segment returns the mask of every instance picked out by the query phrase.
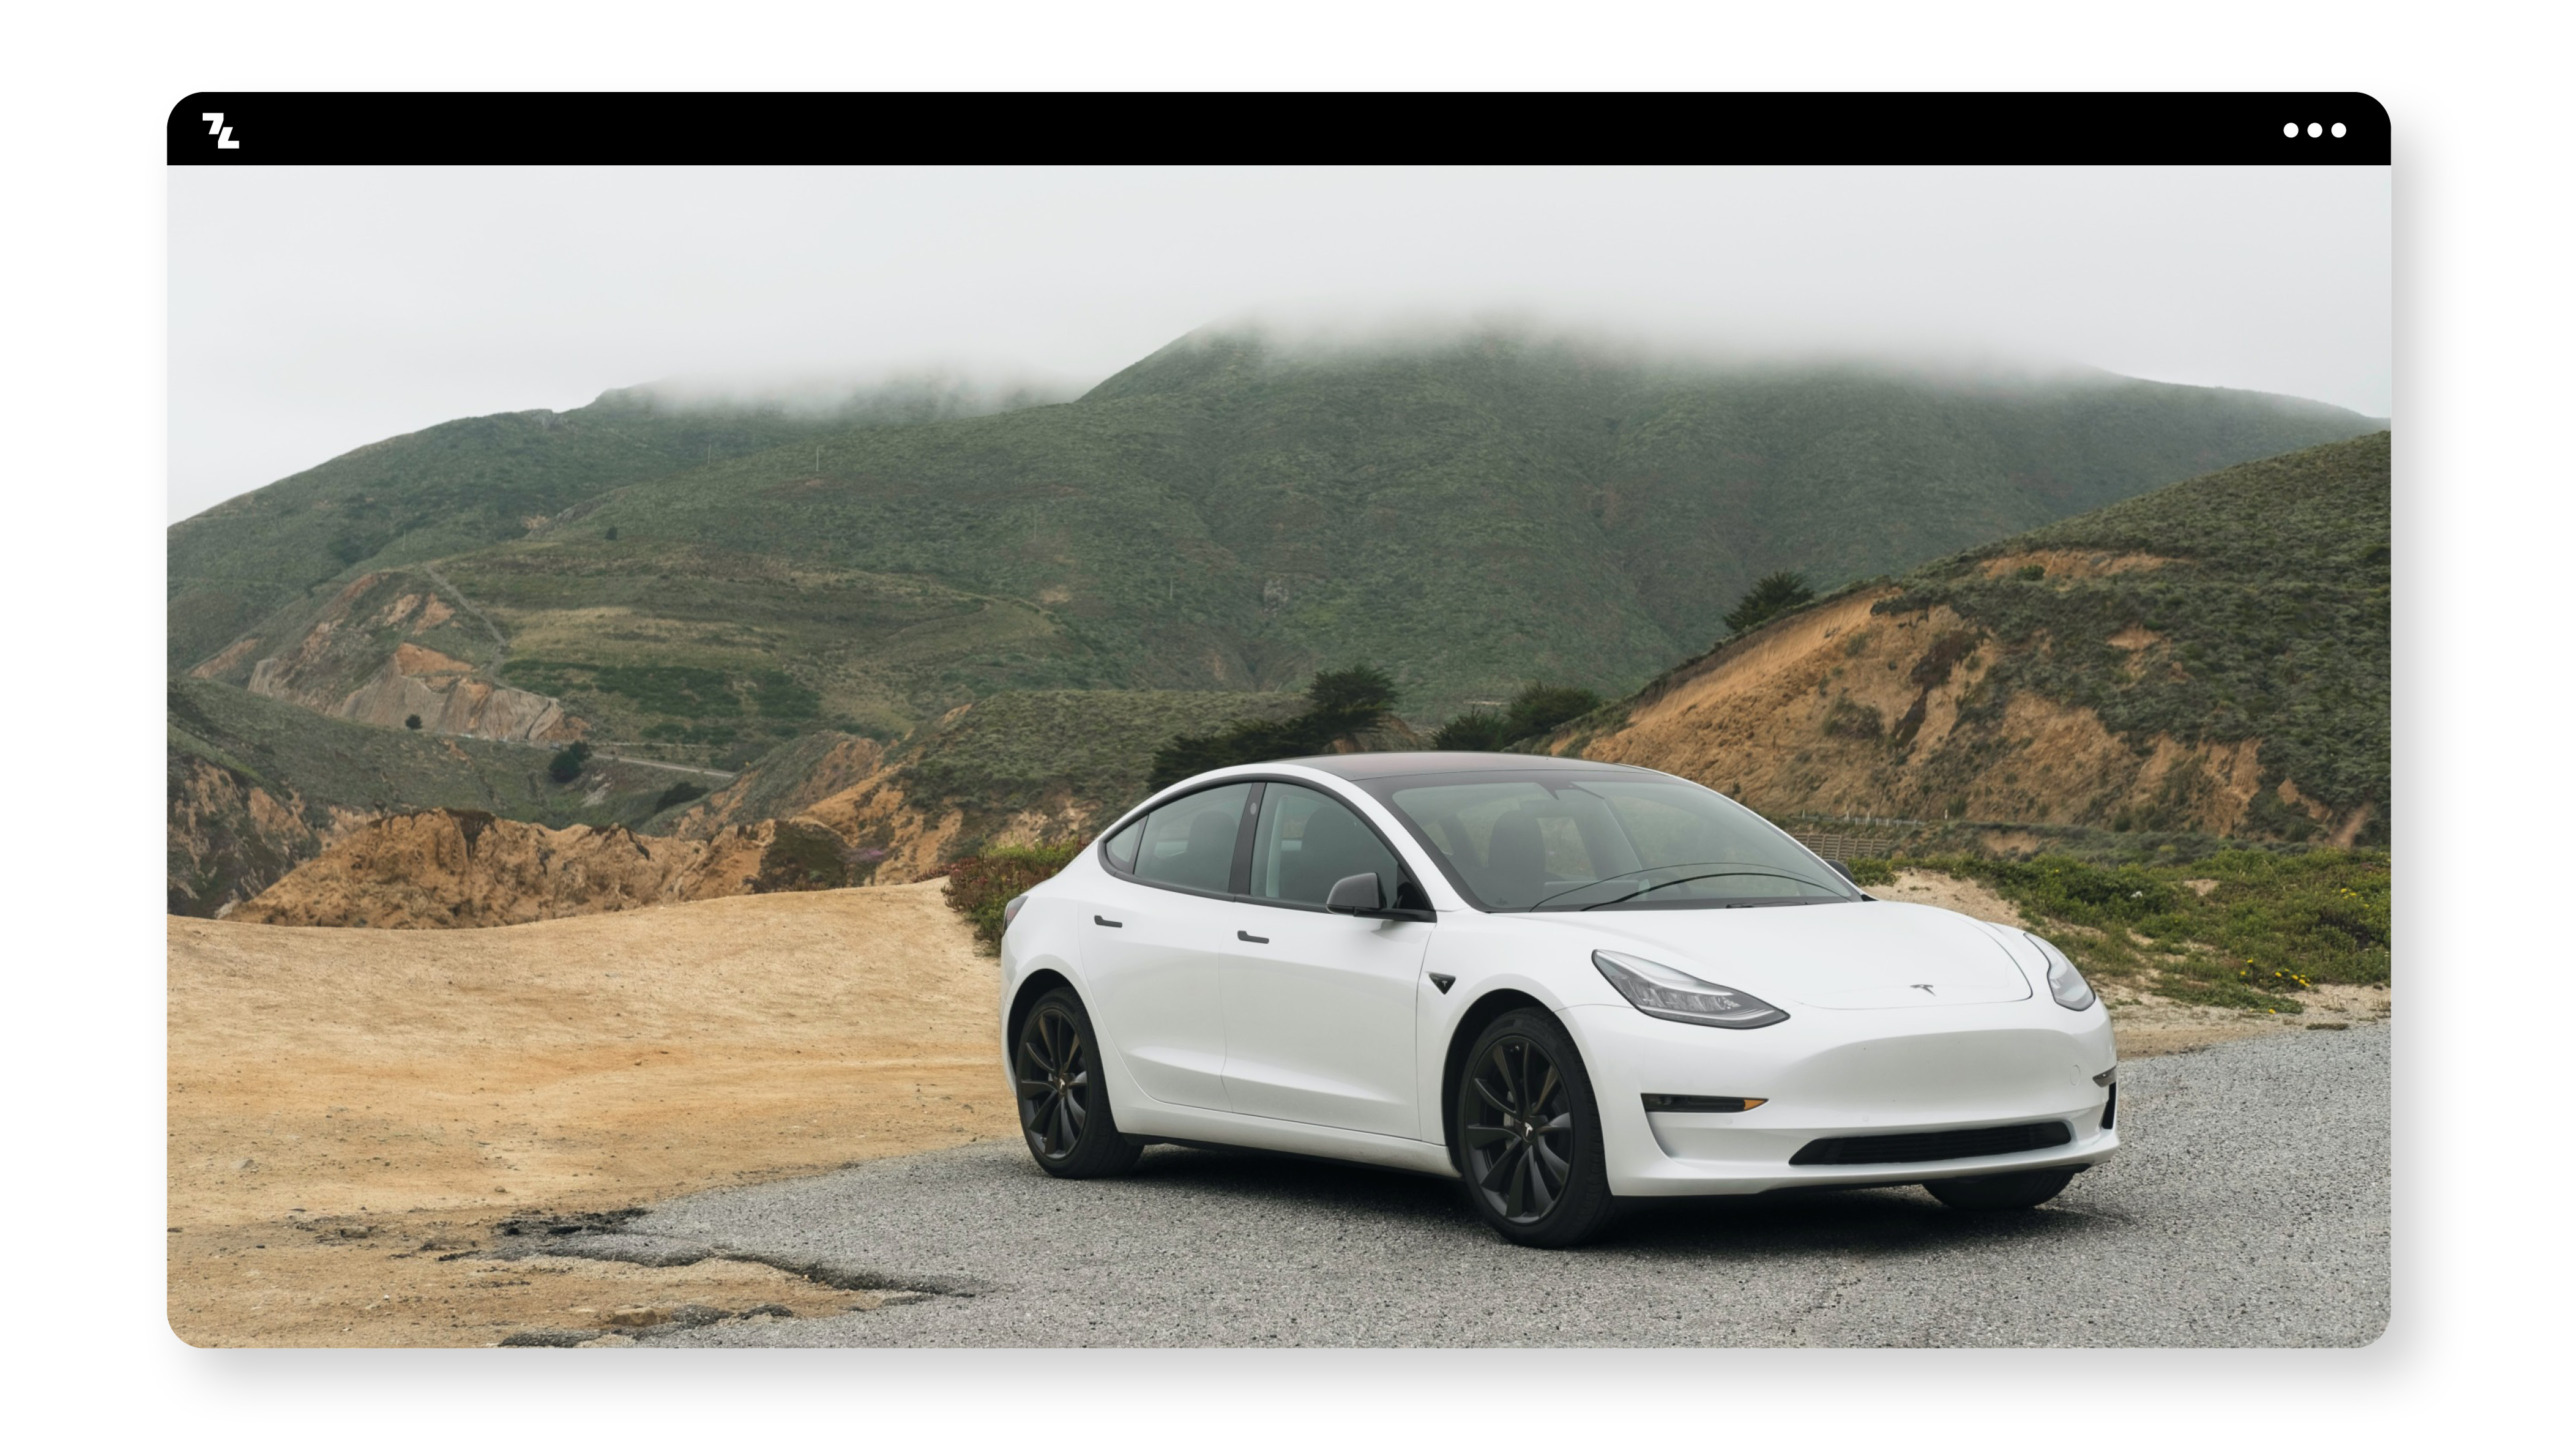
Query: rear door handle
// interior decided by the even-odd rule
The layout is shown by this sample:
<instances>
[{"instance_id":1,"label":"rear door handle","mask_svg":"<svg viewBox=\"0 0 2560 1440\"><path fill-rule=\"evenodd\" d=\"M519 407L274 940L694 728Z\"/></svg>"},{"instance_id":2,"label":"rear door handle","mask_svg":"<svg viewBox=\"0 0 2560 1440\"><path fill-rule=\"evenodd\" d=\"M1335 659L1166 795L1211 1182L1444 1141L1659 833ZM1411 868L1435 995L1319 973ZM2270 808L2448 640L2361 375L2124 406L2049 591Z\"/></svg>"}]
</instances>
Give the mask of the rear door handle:
<instances>
[{"instance_id":1,"label":"rear door handle","mask_svg":"<svg viewBox=\"0 0 2560 1440\"><path fill-rule=\"evenodd\" d=\"M1095 925L1108 928L1124 928L1123 922L1109 920L1097 914L1093 917Z\"/></svg>"},{"instance_id":2,"label":"rear door handle","mask_svg":"<svg viewBox=\"0 0 2560 1440\"><path fill-rule=\"evenodd\" d=\"M1258 937L1240 929L1237 933L1238 939L1249 942L1266 944L1270 943L1268 937Z\"/></svg>"}]
</instances>

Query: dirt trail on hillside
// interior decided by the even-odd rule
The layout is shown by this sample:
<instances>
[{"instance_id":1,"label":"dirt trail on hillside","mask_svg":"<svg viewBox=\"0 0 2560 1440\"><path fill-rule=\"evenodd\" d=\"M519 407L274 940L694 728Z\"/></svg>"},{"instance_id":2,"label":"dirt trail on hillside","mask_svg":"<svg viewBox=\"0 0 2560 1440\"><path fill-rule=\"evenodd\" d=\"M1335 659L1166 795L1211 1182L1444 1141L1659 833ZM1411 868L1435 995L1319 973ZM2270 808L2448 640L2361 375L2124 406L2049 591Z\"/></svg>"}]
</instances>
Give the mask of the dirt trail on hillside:
<instances>
[{"instance_id":1,"label":"dirt trail on hillside","mask_svg":"<svg viewBox=\"0 0 2560 1440\"><path fill-rule=\"evenodd\" d=\"M998 974L931 884L736 898L458 933L329 930L170 919L170 1322L191 1344L477 1345L532 1326L629 1328L688 1303L736 1312L776 1303L805 1316L868 1306L891 1296L832 1288L761 1265L725 1260L665 1269L546 1257L498 1259L499 1228L510 1216L615 1210L706 1187L824 1170L871 1158L1014 1133L991 1025Z\"/></svg>"}]
</instances>

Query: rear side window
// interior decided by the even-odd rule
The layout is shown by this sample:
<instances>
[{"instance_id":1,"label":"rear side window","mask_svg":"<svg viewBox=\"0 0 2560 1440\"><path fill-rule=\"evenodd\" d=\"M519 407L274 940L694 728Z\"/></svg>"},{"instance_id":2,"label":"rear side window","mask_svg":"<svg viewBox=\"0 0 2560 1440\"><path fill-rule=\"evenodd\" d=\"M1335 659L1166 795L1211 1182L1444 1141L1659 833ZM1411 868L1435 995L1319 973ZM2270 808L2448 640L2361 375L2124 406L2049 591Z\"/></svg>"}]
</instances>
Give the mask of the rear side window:
<instances>
[{"instance_id":1,"label":"rear side window","mask_svg":"<svg viewBox=\"0 0 2560 1440\"><path fill-rule=\"evenodd\" d=\"M1250 786L1236 783L1187 795L1157 809L1123 835L1138 832L1134 862L1129 867L1138 878L1156 883L1219 894L1229 893L1231 870Z\"/></svg>"},{"instance_id":2,"label":"rear side window","mask_svg":"<svg viewBox=\"0 0 2560 1440\"><path fill-rule=\"evenodd\" d=\"M1402 871L1395 856L1349 808L1336 799L1306 787L1274 782L1265 786L1248 892L1256 898L1322 905L1339 879L1363 873L1377 873L1387 896L1396 896Z\"/></svg>"},{"instance_id":3,"label":"rear side window","mask_svg":"<svg viewBox=\"0 0 2560 1440\"><path fill-rule=\"evenodd\" d=\"M1145 823L1143 819L1120 830L1105 845L1105 856L1113 867L1124 872L1133 872Z\"/></svg>"}]
</instances>

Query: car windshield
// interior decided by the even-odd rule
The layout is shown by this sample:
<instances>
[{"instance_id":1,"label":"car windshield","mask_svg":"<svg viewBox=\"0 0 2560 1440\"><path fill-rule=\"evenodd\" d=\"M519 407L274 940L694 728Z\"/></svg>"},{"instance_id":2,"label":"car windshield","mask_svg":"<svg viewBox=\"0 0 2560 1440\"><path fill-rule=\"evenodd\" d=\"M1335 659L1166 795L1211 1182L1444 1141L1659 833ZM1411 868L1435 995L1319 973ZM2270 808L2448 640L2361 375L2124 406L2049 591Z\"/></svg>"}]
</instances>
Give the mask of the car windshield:
<instances>
[{"instance_id":1,"label":"car windshield","mask_svg":"<svg viewBox=\"0 0 2560 1440\"><path fill-rule=\"evenodd\" d=\"M1494 911L1624 908L1715 908L1836 902L1856 899L1856 888L1764 819L1711 790L1669 777L1596 778L1589 772L1559 770L1398 777L1365 782L1478 906Z\"/></svg>"}]
</instances>

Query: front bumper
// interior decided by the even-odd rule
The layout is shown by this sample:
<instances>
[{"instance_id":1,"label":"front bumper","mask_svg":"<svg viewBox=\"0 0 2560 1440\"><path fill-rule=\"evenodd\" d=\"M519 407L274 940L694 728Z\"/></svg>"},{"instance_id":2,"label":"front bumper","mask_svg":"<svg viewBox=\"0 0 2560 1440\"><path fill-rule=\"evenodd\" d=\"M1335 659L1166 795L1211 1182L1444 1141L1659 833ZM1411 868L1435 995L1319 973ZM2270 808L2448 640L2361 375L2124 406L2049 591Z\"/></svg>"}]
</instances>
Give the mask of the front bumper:
<instances>
[{"instance_id":1,"label":"front bumper","mask_svg":"<svg viewBox=\"0 0 2560 1440\"><path fill-rule=\"evenodd\" d=\"M1743 1194L1790 1188L1886 1185L2104 1162L2118 1149L2118 1131L2102 1125L2111 1092L2092 1079L2116 1065L2112 1032L2102 1006L2074 1014L2039 996L2011 1003L1861 1011L1800 1011L1782 1024L1751 1031L1725 1031L1666 1022L1622 1006L1576 1006L1567 1012L1601 1109L1611 1188L1620 1195ZM1982 1128L2063 1121L2072 1138L2049 1148L1947 1160L1866 1165L1795 1165L1790 1160L1810 1141L1831 1137ZM1764 1098L1768 1103L1740 1113L1646 1111L1645 1093Z\"/></svg>"}]
</instances>

